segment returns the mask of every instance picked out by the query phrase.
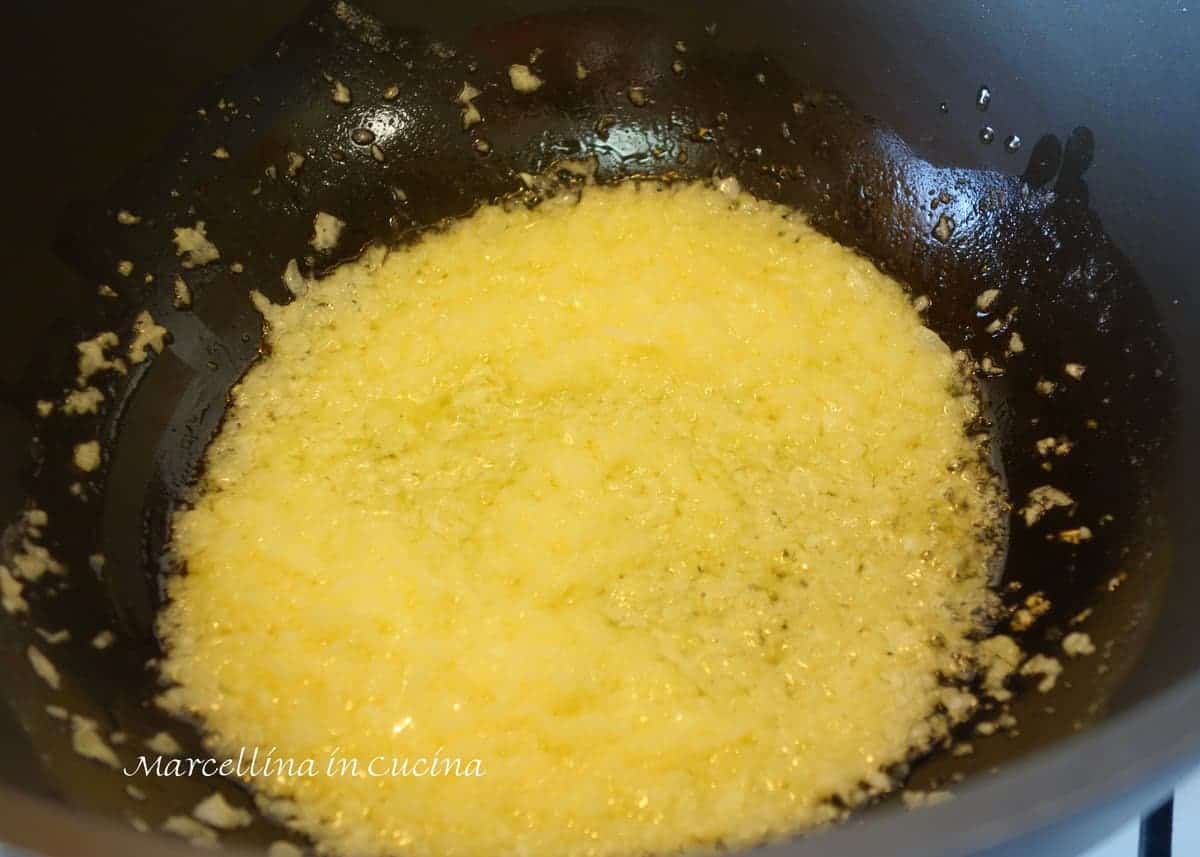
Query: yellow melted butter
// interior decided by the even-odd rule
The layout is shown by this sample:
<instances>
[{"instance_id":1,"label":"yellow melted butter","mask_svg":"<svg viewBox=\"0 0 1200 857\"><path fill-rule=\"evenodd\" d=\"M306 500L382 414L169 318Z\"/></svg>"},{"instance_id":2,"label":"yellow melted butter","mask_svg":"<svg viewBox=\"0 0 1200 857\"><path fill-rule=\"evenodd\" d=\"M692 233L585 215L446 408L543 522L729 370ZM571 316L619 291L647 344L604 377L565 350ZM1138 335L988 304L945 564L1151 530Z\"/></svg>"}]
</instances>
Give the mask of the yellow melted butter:
<instances>
[{"instance_id":1,"label":"yellow melted butter","mask_svg":"<svg viewBox=\"0 0 1200 857\"><path fill-rule=\"evenodd\" d=\"M977 410L951 353L921 322L899 285L783 208L697 185L624 184L529 209L490 207L408 248L342 268L289 305L267 309L271 352L240 383L193 507L176 519L176 548L188 571L172 581L161 625L168 653L162 669L225 755L252 746L297 759L451 757L482 760L484 777L287 777L256 782L263 795L288 800L289 821L330 853L353 855L630 855L751 842L833 819L832 794L852 804L886 785L879 772L946 731L938 674L959 675L975 652L967 639L991 604L983 530L995 524L995 497L964 425Z\"/></svg>"}]
</instances>

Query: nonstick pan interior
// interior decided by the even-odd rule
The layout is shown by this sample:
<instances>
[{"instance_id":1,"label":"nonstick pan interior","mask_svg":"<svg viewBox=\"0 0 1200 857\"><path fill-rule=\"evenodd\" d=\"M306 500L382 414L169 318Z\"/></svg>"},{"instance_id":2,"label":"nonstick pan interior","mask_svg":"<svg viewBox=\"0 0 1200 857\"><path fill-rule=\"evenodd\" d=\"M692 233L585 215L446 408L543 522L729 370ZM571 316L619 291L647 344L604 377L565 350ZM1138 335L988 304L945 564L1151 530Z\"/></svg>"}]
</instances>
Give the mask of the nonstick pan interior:
<instances>
[{"instance_id":1,"label":"nonstick pan interior","mask_svg":"<svg viewBox=\"0 0 1200 857\"><path fill-rule=\"evenodd\" d=\"M20 486L4 510L13 521L26 497L49 514L43 541L70 574L27 589L31 615L2 623L6 692L12 709L5 777L70 804L156 827L219 787L238 805L253 806L236 787L178 778L139 783L144 801L127 794L128 779L74 752L69 725L45 710L50 704L94 719L126 740L114 748L123 757L164 727L183 739L187 755L204 755L198 737L156 709L154 618L170 521L222 416L226 392L258 355L262 324L247 295L255 288L278 302L288 298L280 276L289 258L304 258L314 212L330 210L349 223L342 247L401 242L522 186L518 172L553 173L561 162L594 159L597 178L735 176L752 192L805 210L820 229L861 251L929 301L928 321L950 345L996 367L980 373L996 446L1015 507L1035 486L1054 484L1076 500L1061 528L1087 525L1095 538L1075 545L1013 520L1004 571L1007 603L1015 610L1033 593L1044 593L1051 610L1018 637L1028 651L1061 655L1061 638L1082 611L1099 653L1070 663L1050 695L1027 689L1010 708L1017 723L961 758L939 753L915 766L913 787L931 789L985 774L1100 721L1140 656L1163 596L1171 555L1161 492L1179 393L1175 360L1146 289L1091 210L1086 176L1098 142L1087 128L1027 139L1016 155L1022 175L934 166L824 80L793 77L784 59L740 48L702 17L615 10L553 13L429 31L391 27L340 4L307 11L246 68L199 97L158 151L120 176L100 198L73 206L57 230L56 253L69 266L73 308L69 320L32 344L13 331L26 367L14 383L5 430L33 438L3 453ZM111 329L125 336L142 308L170 330L170 347L107 386L108 402L97 417L35 419L35 400L59 400L76 375L74 342ZM202 221L223 257L214 265L183 272L171 241L172 228ZM530 97L507 87L505 69L537 49L546 86ZM482 89L483 124L464 133L454 98L466 78ZM33 643L52 656L63 685L54 691L30 670L25 651ZM86 477L70 464L75 443L99 437L104 466ZM251 828L223 837L230 844L263 845L286 834L261 818ZM1034 450L1045 436L1072 438L1073 453L1048 460ZM176 309L169 284L181 273L192 287L192 307ZM48 646L38 630L70 629L71 640ZM89 643L97 632L112 629L117 642L102 651ZM333 80L351 88L348 106L330 99ZM980 313L977 295L998 288L996 307ZM49 290L11 295L32 305L52 299ZM379 153L352 140L358 128L370 129ZM672 70L680 39L687 45L685 72ZM289 176L288 153L304 154L303 168ZM117 222L120 209L138 213L136 228ZM20 551L20 527L10 530L6 550ZM1088 367L1079 379L1063 371L1069 363ZM1006 354L1017 330L1026 350ZM574 71L579 60L593 71L581 81Z\"/></svg>"}]
</instances>

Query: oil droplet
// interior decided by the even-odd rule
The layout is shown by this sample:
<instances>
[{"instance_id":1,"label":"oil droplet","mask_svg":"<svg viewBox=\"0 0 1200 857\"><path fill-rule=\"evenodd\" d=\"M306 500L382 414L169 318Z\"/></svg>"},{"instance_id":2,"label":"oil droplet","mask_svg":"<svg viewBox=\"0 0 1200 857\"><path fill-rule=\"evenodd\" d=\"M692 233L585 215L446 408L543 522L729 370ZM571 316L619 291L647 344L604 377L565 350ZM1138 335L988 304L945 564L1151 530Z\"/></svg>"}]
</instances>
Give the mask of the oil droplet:
<instances>
[{"instance_id":1,"label":"oil droplet","mask_svg":"<svg viewBox=\"0 0 1200 857\"><path fill-rule=\"evenodd\" d=\"M981 111L986 111L990 104L992 97L991 89L988 86L984 85L979 88L976 100L976 106Z\"/></svg>"},{"instance_id":2,"label":"oil droplet","mask_svg":"<svg viewBox=\"0 0 1200 857\"><path fill-rule=\"evenodd\" d=\"M1017 151L1020 149L1022 142L1020 136L1013 134L1007 137L1004 143L1005 151L1012 153Z\"/></svg>"},{"instance_id":3,"label":"oil droplet","mask_svg":"<svg viewBox=\"0 0 1200 857\"><path fill-rule=\"evenodd\" d=\"M989 144L993 142L995 138L995 130L990 126L985 126L979 130L979 135L980 141L985 144Z\"/></svg>"}]
</instances>

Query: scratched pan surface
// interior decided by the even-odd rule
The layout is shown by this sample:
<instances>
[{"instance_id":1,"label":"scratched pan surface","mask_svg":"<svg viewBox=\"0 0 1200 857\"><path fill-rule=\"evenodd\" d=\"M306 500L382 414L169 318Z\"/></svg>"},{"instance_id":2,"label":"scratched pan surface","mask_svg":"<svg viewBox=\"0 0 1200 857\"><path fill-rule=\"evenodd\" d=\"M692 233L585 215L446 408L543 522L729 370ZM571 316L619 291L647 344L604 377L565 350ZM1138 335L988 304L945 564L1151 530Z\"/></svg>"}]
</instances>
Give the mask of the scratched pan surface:
<instances>
[{"instance_id":1,"label":"scratched pan surface","mask_svg":"<svg viewBox=\"0 0 1200 857\"><path fill-rule=\"evenodd\" d=\"M1138 703L1184 682L1200 663L1195 636L1179 619L1196 587L1181 565L1177 489L1186 492L1178 414L1192 406L1179 369L1194 350L1159 321L1163 302L1111 240L1091 205L1088 172L1103 142L1088 128L1068 125L1060 136L1031 134L1003 171L932 165L884 123L865 117L840 77L801 55L767 51L769 19L665 9L552 10L522 17L507 7L472 16L386 7L377 18L321 4L297 11L275 6L282 29L250 62L158 124L172 131L89 197L57 192L70 201L51 233L59 289L5 286L4 355L4 522L31 501L50 515L44 541L69 573L26 588L30 615L0 618L2 777L17 790L0 798L0 836L50 851L82 854L80 817L17 797L19 791L127 823L134 815L155 827L218 788L236 805L254 808L245 794L222 782L177 778L140 782L144 801L126 794L128 779L73 752L69 726L45 712L52 703L128 736L116 752L132 761L142 741L165 727L183 738L187 755L204 755L198 736L155 710L154 633L171 514L183 500L224 411L227 392L258 356L263 329L248 292L288 300L280 275L290 258L318 274L371 243L399 244L522 186L517 173L551 170L563 159L596 158L598 178L736 176L749 191L805 210L819 229L858 249L930 302L928 322L949 344L997 367L980 375L998 458L1016 507L1035 486L1053 483L1077 501L1052 527L1028 527L1014 516L1002 577L1013 609L1034 591L1046 594L1051 610L1018 638L1029 651L1057 654L1071 618L1087 608L1097 655L1070 662L1052 694L1026 689L1010 706L1018 727L977 743L969 758L937 753L914 764L914 787L963 786L956 806L900 816L890 802L862 813L834 838L780 845L794 854L821 853L837 841L845 853L968 853L1038 827L1037 810L1077 814L1152 780L1198 737L1160 695L1156 710ZM125 336L143 308L171 332L165 352L99 382L108 399L97 416L34 418L34 401L58 399L75 382L75 341L109 329ZM199 221L221 251L218 263L184 271L171 243L172 229ZM337 257L313 257L307 243L317 210L335 213L348 224ZM159 853L168 845L99 827L86 835L93 853ZM513 92L505 69L536 51L545 87L528 96ZM251 828L222 836L228 846L260 847L287 834L258 817ZM479 88L483 123L465 132L454 99L465 79ZM24 652L32 642L50 654L63 679L55 692L31 672ZM1128 753L1147 757L1142 770L1122 759L1097 769L1097 746L1115 728ZM70 464L75 443L100 438L103 466L84 476ZM1076 447L1046 470L1035 441L1065 434ZM1080 545L1046 537L1054 530L1085 525L1095 536ZM191 286L191 308L174 307L172 283L178 274ZM952 111L971 111L975 83L959 83ZM908 130L947 122L933 101ZM101 652L88 643L103 628L116 631L116 644ZM71 631L71 641L49 646L36 629ZM1108 793L1085 794L1091 776L1110 779ZM349 105L330 98L334 80L350 87ZM989 288L1000 294L985 314L975 297ZM135 227L116 222L122 208L143 218ZM1166 717L1155 729L1123 714ZM288 152L303 153L303 167L289 174ZM1068 362L1088 367L1081 380L1064 374ZM107 559L96 572L87 559L97 552ZM1010 354L1014 331L1026 348Z\"/></svg>"}]
</instances>

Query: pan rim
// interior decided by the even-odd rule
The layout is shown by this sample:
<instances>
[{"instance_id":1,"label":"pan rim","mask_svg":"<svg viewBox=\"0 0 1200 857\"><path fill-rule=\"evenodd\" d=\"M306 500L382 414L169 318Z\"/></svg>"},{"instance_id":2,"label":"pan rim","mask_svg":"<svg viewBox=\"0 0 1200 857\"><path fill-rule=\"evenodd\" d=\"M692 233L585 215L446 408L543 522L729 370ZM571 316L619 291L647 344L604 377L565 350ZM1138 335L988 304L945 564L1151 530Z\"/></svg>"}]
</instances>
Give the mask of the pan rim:
<instances>
[{"instance_id":1,"label":"pan rim","mask_svg":"<svg viewBox=\"0 0 1200 857\"><path fill-rule=\"evenodd\" d=\"M1074 829L1073 847L1087 847L1145 808L1149 801L1162 796L1200 760L1200 722L1193 713L1200 704L1200 674L1140 702L1117 717L1016 762L989 779L966 783L951 801L913 811L884 807L866 823L838 825L823 833L785 840L756 849L760 857L825 857L830 854L900 857L985 857L998 848L1046 848L1049 834ZM76 810L43 797L29 795L5 783L0 785L0 840L46 857L119 857L152 853L161 857L195 857L195 847L161 833L140 833L96 812ZM217 852L242 857L263 853L240 846ZM1093 825L1085 835L1069 823L1088 819ZM1062 853L1057 847L1044 853Z\"/></svg>"}]
</instances>

